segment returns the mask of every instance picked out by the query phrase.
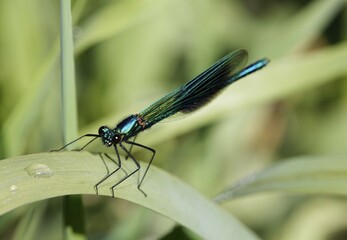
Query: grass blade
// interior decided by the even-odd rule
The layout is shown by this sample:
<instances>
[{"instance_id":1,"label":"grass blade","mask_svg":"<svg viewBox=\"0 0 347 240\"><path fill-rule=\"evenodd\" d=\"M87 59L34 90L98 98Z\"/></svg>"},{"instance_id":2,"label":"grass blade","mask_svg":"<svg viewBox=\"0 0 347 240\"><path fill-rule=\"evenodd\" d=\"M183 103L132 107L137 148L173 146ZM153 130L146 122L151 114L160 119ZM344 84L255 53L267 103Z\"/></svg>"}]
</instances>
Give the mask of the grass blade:
<instances>
[{"instance_id":1,"label":"grass blade","mask_svg":"<svg viewBox=\"0 0 347 240\"><path fill-rule=\"evenodd\" d=\"M54 197L75 194L95 194L94 186L107 172L105 165L99 155L95 155L85 152L63 152L61 153L45 153L22 156L6 159L0 161L0 204L0 214L3 214L17 207L33 202ZM145 197L137 189L137 177L131 178L114 190L116 197L125 199L157 212L174 220L193 231L205 239L258 239L251 231L222 209L179 180L153 166L150 171L144 183L143 188L149 196ZM123 174L117 174L100 186L99 194L110 196L110 188L114 182L121 178ZM135 168L130 161L124 161L122 166L127 170ZM115 167L113 162L109 161L105 163L111 170Z\"/></svg>"},{"instance_id":2,"label":"grass blade","mask_svg":"<svg viewBox=\"0 0 347 240\"><path fill-rule=\"evenodd\" d=\"M221 202L233 199L233 198L260 192L277 191L294 193L319 194L338 194L347 195L347 189L346 185L347 177L347 164L346 157L298 157L283 162L243 179L215 198L216 202Z\"/></svg>"}]
</instances>

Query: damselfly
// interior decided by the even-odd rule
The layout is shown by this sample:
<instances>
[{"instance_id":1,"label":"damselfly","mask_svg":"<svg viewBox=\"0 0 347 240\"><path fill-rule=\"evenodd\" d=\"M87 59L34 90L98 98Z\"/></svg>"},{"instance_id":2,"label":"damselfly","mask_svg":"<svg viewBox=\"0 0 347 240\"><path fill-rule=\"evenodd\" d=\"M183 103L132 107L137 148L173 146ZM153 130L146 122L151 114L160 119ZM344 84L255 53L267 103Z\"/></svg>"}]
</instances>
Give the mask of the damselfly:
<instances>
[{"instance_id":1,"label":"damselfly","mask_svg":"<svg viewBox=\"0 0 347 240\"><path fill-rule=\"evenodd\" d=\"M179 112L184 114L193 112L206 104L212 99L224 88L230 84L262 68L268 64L269 60L265 58L257 61L245 67L248 58L248 54L246 50L241 49L230 53L218 61L209 68L193 79L182 86L174 90L137 114L133 114L127 117L119 123L113 128L105 126L100 127L97 134L86 134L78 138L59 149L58 151L62 150L73 143L85 137L93 137L90 141L79 150L81 150L99 137L105 146L114 148L118 163L118 167L98 182L95 186L96 193L98 194L98 187L101 183L114 174L121 168L121 160L118 147L135 163L136 169L124 177L111 187L112 197L114 197L114 188L138 171L141 167L138 161L131 152L132 146L137 146L151 152L151 157L143 175L141 179L138 183L137 187L146 197L146 193L141 188L144 179L153 161L156 151L151 148L135 142L135 140L129 140L135 138L139 133L149 128L160 121L173 115ZM130 145L129 149L125 146Z\"/></svg>"}]
</instances>

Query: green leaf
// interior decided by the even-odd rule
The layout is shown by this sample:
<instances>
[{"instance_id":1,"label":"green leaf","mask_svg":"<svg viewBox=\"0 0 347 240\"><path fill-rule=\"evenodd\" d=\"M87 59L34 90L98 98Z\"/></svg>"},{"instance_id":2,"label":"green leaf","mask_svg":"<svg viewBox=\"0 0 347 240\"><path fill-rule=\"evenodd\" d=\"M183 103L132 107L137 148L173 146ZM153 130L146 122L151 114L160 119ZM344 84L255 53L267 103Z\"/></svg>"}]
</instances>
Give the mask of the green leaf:
<instances>
[{"instance_id":1,"label":"green leaf","mask_svg":"<svg viewBox=\"0 0 347 240\"><path fill-rule=\"evenodd\" d=\"M43 153L16 157L0 161L0 180L1 184L0 193L0 215L22 205L49 198L73 194L95 194L94 185L110 171L116 168L112 161L103 161L99 155L95 155L85 152L62 152L60 153ZM174 220L193 231L205 239L258 239L253 233L221 208L176 178L153 166L143 184L143 190L149 195L145 197L137 189L137 177L132 177L115 189L115 196L135 203L157 212ZM124 172L119 172L99 186L99 195L111 196L110 188L117 180L124 176ZM128 173L136 168L132 161L124 161L122 166Z\"/></svg>"},{"instance_id":2,"label":"green leaf","mask_svg":"<svg viewBox=\"0 0 347 240\"><path fill-rule=\"evenodd\" d=\"M68 139L75 138L77 134L77 114L76 91L74 56L73 35L72 27L71 4L70 0L61 0L60 19L61 23L60 28L61 58L61 83L63 118L63 132L64 144L68 143ZM84 214L81 196L66 196L63 200L64 219L66 236L67 239L86 239L84 235L85 231L84 220Z\"/></svg>"},{"instance_id":3,"label":"green leaf","mask_svg":"<svg viewBox=\"0 0 347 240\"><path fill-rule=\"evenodd\" d=\"M261 192L272 191L277 191L294 193L325 194L347 194L347 157L299 157L287 160L281 163L264 170L260 172L249 176L243 179L231 187L223 193L216 197L216 202L221 202L242 196Z\"/></svg>"},{"instance_id":4,"label":"green leaf","mask_svg":"<svg viewBox=\"0 0 347 240\"><path fill-rule=\"evenodd\" d=\"M62 92L62 99L64 134L64 143L68 143L68 139L75 138L77 135L77 115L76 92L75 75L74 54L72 24L70 5L70 1L61 0L61 24L60 28L61 32L60 38L61 46L61 70Z\"/></svg>"}]
</instances>

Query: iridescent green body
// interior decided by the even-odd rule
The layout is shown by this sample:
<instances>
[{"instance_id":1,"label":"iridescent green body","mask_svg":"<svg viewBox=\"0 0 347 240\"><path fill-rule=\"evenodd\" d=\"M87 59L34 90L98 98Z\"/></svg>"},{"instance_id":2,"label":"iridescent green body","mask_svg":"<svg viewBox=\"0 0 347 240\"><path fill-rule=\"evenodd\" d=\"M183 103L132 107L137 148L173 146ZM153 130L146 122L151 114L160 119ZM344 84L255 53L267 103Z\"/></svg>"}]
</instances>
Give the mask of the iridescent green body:
<instances>
[{"instance_id":1,"label":"iridescent green body","mask_svg":"<svg viewBox=\"0 0 347 240\"><path fill-rule=\"evenodd\" d=\"M132 175L140 169L140 164L131 153L132 146L143 148L151 152L152 154L147 167L142 177L137 186L140 191L146 196L140 187L152 162L155 155L155 150L151 148L135 142L135 140L131 141L130 138L138 136L137 134L149 128L160 121L173 115L179 112L184 113L189 113L203 106L216 96L220 91L230 84L262 68L268 64L269 60L265 58L258 61L244 68L248 59L248 54L246 50L237 50L227 55L196 77L182 86L174 90L139 113L131 115L123 120L114 128L110 128L106 126L101 126L97 134L86 134L80 137L61 148L61 150L84 137L94 137L82 149L99 137L105 145L109 147L113 146L115 150L118 162L118 168L99 181L95 186L96 192L98 192L98 187L102 182L115 173L121 168L121 160L118 149L118 145L125 153L136 165L136 169L132 172L124 177L111 187L112 195L114 197L114 188ZM129 149L124 146L130 146Z\"/></svg>"},{"instance_id":2,"label":"iridescent green body","mask_svg":"<svg viewBox=\"0 0 347 240\"><path fill-rule=\"evenodd\" d=\"M114 130L116 133L121 134L123 139L128 139L149 128L160 121L173 115L179 112L184 113L189 113L203 106L217 95L223 88L241 78L263 67L268 63L268 59L263 59L256 62L245 68L244 67L248 59L248 55L246 50L238 50L227 55L196 77L182 86L174 90L151 105L139 113L129 116L118 124Z\"/></svg>"}]
</instances>

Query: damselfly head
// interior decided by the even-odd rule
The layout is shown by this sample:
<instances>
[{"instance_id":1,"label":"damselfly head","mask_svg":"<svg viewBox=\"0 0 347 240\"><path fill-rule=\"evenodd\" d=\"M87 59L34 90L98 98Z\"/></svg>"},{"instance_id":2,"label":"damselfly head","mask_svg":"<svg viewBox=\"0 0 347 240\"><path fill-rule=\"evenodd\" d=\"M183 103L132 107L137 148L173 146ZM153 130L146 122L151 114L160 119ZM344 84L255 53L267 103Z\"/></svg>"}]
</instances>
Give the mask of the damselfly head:
<instances>
[{"instance_id":1,"label":"damselfly head","mask_svg":"<svg viewBox=\"0 0 347 240\"><path fill-rule=\"evenodd\" d=\"M121 140L122 139L121 134L120 134L106 126L101 126L98 131L98 133L104 144L109 147L113 145L114 144L118 144Z\"/></svg>"}]
</instances>

